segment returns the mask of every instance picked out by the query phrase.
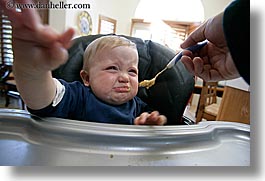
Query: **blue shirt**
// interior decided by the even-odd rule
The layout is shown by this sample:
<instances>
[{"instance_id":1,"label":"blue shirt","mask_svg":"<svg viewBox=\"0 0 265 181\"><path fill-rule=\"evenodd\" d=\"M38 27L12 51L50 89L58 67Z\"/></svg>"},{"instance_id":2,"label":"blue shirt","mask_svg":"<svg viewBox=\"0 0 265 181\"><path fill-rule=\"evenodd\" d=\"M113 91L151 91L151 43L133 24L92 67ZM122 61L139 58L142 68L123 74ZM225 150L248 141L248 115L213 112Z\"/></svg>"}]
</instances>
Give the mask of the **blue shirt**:
<instances>
[{"instance_id":1,"label":"blue shirt","mask_svg":"<svg viewBox=\"0 0 265 181\"><path fill-rule=\"evenodd\" d=\"M121 124L134 124L133 120L143 112L150 112L151 110L146 103L143 102L140 98L136 97L129 101L121 105L112 105L104 102L99 99L95 96L90 88L85 86L81 83L77 81L70 83L68 83L62 80L58 80L65 86L65 93L62 99L59 104L54 107L51 104L43 109L37 110L28 109L31 113L39 116L46 117L54 117L79 120L85 121L106 123Z\"/></svg>"}]
</instances>

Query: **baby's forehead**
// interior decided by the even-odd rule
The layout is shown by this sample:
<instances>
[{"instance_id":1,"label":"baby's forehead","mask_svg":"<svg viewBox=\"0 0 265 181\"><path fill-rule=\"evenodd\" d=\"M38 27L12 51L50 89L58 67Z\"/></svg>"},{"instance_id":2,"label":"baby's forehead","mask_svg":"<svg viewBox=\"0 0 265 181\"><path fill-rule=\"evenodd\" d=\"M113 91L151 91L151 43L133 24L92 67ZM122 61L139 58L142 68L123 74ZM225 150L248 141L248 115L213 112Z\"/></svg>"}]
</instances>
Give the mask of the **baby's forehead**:
<instances>
[{"instance_id":1,"label":"baby's forehead","mask_svg":"<svg viewBox=\"0 0 265 181\"><path fill-rule=\"evenodd\" d=\"M119 46L115 47L105 47L105 48L98 51L97 54L99 55L104 54L106 57L106 55L112 57L122 57L124 58L129 57L135 59L138 63L138 53L137 49L133 48L135 47L127 46Z\"/></svg>"},{"instance_id":2,"label":"baby's forehead","mask_svg":"<svg viewBox=\"0 0 265 181\"><path fill-rule=\"evenodd\" d=\"M104 36L97 39L92 42L92 44L96 44L97 45L99 49L107 46L108 47L114 48L118 46L128 46L136 48L136 44L130 40L124 37L111 35L109 36Z\"/></svg>"},{"instance_id":3,"label":"baby's forehead","mask_svg":"<svg viewBox=\"0 0 265 181\"><path fill-rule=\"evenodd\" d=\"M121 46L106 46L98 51L104 51L117 52L124 53L122 52L131 51L136 52L138 53L137 49L135 47L131 46L123 45L119 45Z\"/></svg>"},{"instance_id":4,"label":"baby's forehead","mask_svg":"<svg viewBox=\"0 0 265 181\"><path fill-rule=\"evenodd\" d=\"M123 51L130 54L132 51L135 56L136 56L135 59L137 59L137 64L138 62L139 57L138 56L138 52L136 44L130 40L126 38L118 36L114 36L110 35L111 36L105 36L98 38L89 44L86 49L84 55L84 63L83 67L88 67L90 63L97 61L99 57L102 57L101 54L106 54L115 50L119 49L119 51L116 51L116 53L120 51L121 55Z\"/></svg>"}]
</instances>

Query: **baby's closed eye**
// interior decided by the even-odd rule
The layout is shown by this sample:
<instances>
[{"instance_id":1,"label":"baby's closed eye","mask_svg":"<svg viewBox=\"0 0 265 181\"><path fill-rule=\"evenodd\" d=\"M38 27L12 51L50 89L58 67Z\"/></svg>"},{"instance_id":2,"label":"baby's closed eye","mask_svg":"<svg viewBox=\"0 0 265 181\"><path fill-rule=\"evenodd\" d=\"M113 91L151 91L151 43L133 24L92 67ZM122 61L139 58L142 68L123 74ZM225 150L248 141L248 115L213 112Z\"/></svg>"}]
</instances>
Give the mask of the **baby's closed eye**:
<instances>
[{"instance_id":1,"label":"baby's closed eye","mask_svg":"<svg viewBox=\"0 0 265 181\"><path fill-rule=\"evenodd\" d=\"M108 66L105 70L112 73L116 72L120 69L116 66Z\"/></svg>"},{"instance_id":2,"label":"baby's closed eye","mask_svg":"<svg viewBox=\"0 0 265 181\"><path fill-rule=\"evenodd\" d=\"M129 74L129 75L134 76L136 76L138 73L139 72L135 69L130 69L128 70Z\"/></svg>"},{"instance_id":3,"label":"baby's closed eye","mask_svg":"<svg viewBox=\"0 0 265 181\"><path fill-rule=\"evenodd\" d=\"M105 69L107 70L118 70L118 67L116 66L110 66Z\"/></svg>"}]
</instances>

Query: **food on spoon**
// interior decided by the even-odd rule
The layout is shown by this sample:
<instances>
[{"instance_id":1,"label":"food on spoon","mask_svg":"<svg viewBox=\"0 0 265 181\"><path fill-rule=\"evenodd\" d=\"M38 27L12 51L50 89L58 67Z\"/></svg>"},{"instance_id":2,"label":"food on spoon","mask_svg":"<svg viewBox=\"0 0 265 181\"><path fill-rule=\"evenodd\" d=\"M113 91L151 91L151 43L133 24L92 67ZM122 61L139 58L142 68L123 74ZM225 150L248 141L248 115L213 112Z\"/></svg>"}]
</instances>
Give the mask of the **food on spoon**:
<instances>
[{"instance_id":1,"label":"food on spoon","mask_svg":"<svg viewBox=\"0 0 265 181\"><path fill-rule=\"evenodd\" d=\"M155 84L155 79L150 79L152 80L145 80L140 82L139 85L141 87L146 87L148 89Z\"/></svg>"}]
</instances>

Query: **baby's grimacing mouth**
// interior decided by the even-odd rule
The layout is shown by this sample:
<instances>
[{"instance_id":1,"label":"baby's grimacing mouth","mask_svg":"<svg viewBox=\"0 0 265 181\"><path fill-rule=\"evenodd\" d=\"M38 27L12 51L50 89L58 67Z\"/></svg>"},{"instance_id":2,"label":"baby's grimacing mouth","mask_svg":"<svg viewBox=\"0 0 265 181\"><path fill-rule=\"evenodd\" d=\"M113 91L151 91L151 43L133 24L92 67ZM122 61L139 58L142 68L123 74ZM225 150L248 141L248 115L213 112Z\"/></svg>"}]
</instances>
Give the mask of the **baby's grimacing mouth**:
<instances>
[{"instance_id":1,"label":"baby's grimacing mouth","mask_svg":"<svg viewBox=\"0 0 265 181\"><path fill-rule=\"evenodd\" d=\"M130 92L131 90L132 89L128 86L121 86L119 87L114 87L114 90L117 92L121 93Z\"/></svg>"}]
</instances>

